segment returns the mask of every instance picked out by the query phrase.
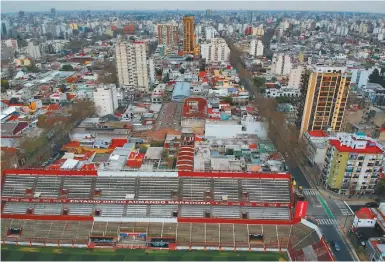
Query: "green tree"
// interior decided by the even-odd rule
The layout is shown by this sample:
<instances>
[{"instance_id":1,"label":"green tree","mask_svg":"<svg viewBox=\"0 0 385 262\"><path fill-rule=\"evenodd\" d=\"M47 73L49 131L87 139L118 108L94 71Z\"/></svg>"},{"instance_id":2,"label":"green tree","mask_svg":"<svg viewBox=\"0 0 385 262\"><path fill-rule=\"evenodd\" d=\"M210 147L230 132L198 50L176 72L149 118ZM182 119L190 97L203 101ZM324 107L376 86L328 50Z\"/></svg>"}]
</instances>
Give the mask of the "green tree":
<instances>
[{"instance_id":1,"label":"green tree","mask_svg":"<svg viewBox=\"0 0 385 262\"><path fill-rule=\"evenodd\" d=\"M232 97L226 97L222 98L223 101L230 104L231 105L233 105L233 101Z\"/></svg>"},{"instance_id":2,"label":"green tree","mask_svg":"<svg viewBox=\"0 0 385 262\"><path fill-rule=\"evenodd\" d=\"M384 77L380 75L380 71L376 68L377 69L374 69L372 73L369 77L369 82L372 83L376 83L381 85L385 87L385 81ZM383 71L382 68L381 71Z\"/></svg>"},{"instance_id":3,"label":"green tree","mask_svg":"<svg viewBox=\"0 0 385 262\"><path fill-rule=\"evenodd\" d=\"M9 90L9 84L8 80L1 80L1 90L2 94L4 91L5 93L8 88Z\"/></svg>"},{"instance_id":4,"label":"green tree","mask_svg":"<svg viewBox=\"0 0 385 262\"><path fill-rule=\"evenodd\" d=\"M36 73L40 72L40 70L36 65L36 64L32 62L31 65L27 66L26 67L27 71L32 73Z\"/></svg>"},{"instance_id":5,"label":"green tree","mask_svg":"<svg viewBox=\"0 0 385 262\"><path fill-rule=\"evenodd\" d=\"M71 66L73 65L66 64L62 66L60 70L61 71L74 71L73 67Z\"/></svg>"}]
</instances>

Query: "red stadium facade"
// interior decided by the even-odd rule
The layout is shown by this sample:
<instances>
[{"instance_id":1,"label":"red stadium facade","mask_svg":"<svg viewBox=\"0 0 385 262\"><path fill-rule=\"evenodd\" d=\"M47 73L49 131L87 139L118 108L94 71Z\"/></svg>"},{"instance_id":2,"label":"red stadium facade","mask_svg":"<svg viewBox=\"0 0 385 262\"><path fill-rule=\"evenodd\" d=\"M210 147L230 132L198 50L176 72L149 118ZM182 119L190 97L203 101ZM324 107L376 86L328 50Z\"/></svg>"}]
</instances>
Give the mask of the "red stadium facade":
<instances>
[{"instance_id":1,"label":"red stadium facade","mask_svg":"<svg viewBox=\"0 0 385 262\"><path fill-rule=\"evenodd\" d=\"M47 245L81 246L94 247L103 246L134 248L158 248L179 249L200 247L224 250L259 250L286 251L293 246L296 237L303 233L303 237L313 236L312 242L322 239L318 229L303 224L307 209L307 201L297 201L293 191L291 174L278 174L203 172L182 171L172 172L95 171L71 170L19 169L3 170L2 183L2 221L5 226L9 225L6 232L2 229L3 243L43 243ZM46 227L46 223L51 224L50 232L36 231L39 226Z\"/></svg>"}]
</instances>

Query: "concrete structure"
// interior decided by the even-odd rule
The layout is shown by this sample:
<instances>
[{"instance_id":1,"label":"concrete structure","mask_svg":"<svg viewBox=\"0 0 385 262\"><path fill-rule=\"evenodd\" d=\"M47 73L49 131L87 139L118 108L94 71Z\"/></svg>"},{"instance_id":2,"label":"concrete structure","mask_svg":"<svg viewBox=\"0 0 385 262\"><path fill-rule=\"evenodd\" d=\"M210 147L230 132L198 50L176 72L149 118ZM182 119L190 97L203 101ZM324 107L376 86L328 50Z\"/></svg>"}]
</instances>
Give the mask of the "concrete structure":
<instances>
[{"instance_id":1,"label":"concrete structure","mask_svg":"<svg viewBox=\"0 0 385 262\"><path fill-rule=\"evenodd\" d=\"M341 194L353 195L356 194L370 193L374 192L377 179L384 160L384 151L375 140L365 135L365 133L357 132L352 135L350 134L338 133L336 138L330 138L325 160L326 162L325 168L322 170L325 183L332 189Z\"/></svg>"},{"instance_id":2,"label":"concrete structure","mask_svg":"<svg viewBox=\"0 0 385 262\"><path fill-rule=\"evenodd\" d=\"M299 97L301 94L300 89L296 88L284 87L280 88L269 88L265 90L265 96L269 98L284 97Z\"/></svg>"},{"instance_id":3,"label":"concrete structure","mask_svg":"<svg viewBox=\"0 0 385 262\"><path fill-rule=\"evenodd\" d=\"M264 45L263 44L261 40L257 40L253 39L250 43L250 47L249 54L255 56L263 56Z\"/></svg>"},{"instance_id":4,"label":"concrete structure","mask_svg":"<svg viewBox=\"0 0 385 262\"><path fill-rule=\"evenodd\" d=\"M184 16L183 19L183 53L186 54L198 55L199 53L199 47L197 46L195 37L194 32L194 16Z\"/></svg>"},{"instance_id":5,"label":"concrete structure","mask_svg":"<svg viewBox=\"0 0 385 262\"><path fill-rule=\"evenodd\" d=\"M210 40L214 38L216 37L214 36L218 33L217 32L214 27L210 26L209 26L205 28L205 36L206 40Z\"/></svg>"},{"instance_id":6,"label":"concrete structure","mask_svg":"<svg viewBox=\"0 0 385 262\"><path fill-rule=\"evenodd\" d=\"M385 237L380 237L382 238L370 238L368 239L367 244L366 253L369 261L376 261L380 262L381 261L385 261Z\"/></svg>"},{"instance_id":7,"label":"concrete structure","mask_svg":"<svg viewBox=\"0 0 385 262\"><path fill-rule=\"evenodd\" d=\"M292 66L291 59L289 55L279 54L274 54L272 60L271 71L273 74L280 75L289 75L292 68Z\"/></svg>"},{"instance_id":8,"label":"concrete structure","mask_svg":"<svg viewBox=\"0 0 385 262\"><path fill-rule=\"evenodd\" d=\"M201 44L201 52L202 58L206 59L206 62L224 62L229 60L230 50L227 44L224 39L220 38L212 38L211 43L205 44Z\"/></svg>"},{"instance_id":9,"label":"concrete structure","mask_svg":"<svg viewBox=\"0 0 385 262\"><path fill-rule=\"evenodd\" d=\"M311 163L314 164L319 165L323 165L325 161L325 157L329 139L329 136L327 132L323 131L309 131L304 134L303 138L304 146L306 151L306 155Z\"/></svg>"},{"instance_id":10,"label":"concrete structure","mask_svg":"<svg viewBox=\"0 0 385 262\"><path fill-rule=\"evenodd\" d=\"M35 45L31 42L29 42L27 47L27 51L30 56L35 59L39 59L41 58L41 54L40 49L38 45Z\"/></svg>"},{"instance_id":11,"label":"concrete structure","mask_svg":"<svg viewBox=\"0 0 385 262\"><path fill-rule=\"evenodd\" d=\"M96 109L96 111L99 116L103 116L109 114L113 114L114 112L118 107L118 101L117 94L116 85L112 84L108 85L101 85L97 87L93 95L93 98Z\"/></svg>"},{"instance_id":12,"label":"concrete structure","mask_svg":"<svg viewBox=\"0 0 385 262\"><path fill-rule=\"evenodd\" d=\"M295 88L299 89L300 87L301 82L302 74L304 70L305 69L301 66L296 67L298 68L292 68L290 72L289 78L288 87Z\"/></svg>"},{"instance_id":13,"label":"concrete structure","mask_svg":"<svg viewBox=\"0 0 385 262\"><path fill-rule=\"evenodd\" d=\"M374 69L375 68L372 68L368 69L352 69L348 70L352 73L351 83L356 83L358 88L362 88L366 86L368 82L369 77L373 71Z\"/></svg>"},{"instance_id":14,"label":"concrete structure","mask_svg":"<svg viewBox=\"0 0 385 262\"><path fill-rule=\"evenodd\" d=\"M179 46L178 45L178 26L173 24L159 24L157 25L158 35L158 44L161 45L165 45L170 48Z\"/></svg>"},{"instance_id":15,"label":"concrete structure","mask_svg":"<svg viewBox=\"0 0 385 262\"><path fill-rule=\"evenodd\" d=\"M373 213L370 208L364 207L362 208L360 208L355 214L355 215L352 226L354 227L352 228L373 228L376 226L377 218Z\"/></svg>"},{"instance_id":16,"label":"concrete structure","mask_svg":"<svg viewBox=\"0 0 385 262\"><path fill-rule=\"evenodd\" d=\"M302 136L306 130L331 130L337 132L341 131L349 90L351 75L347 73L345 67L314 67L309 77L307 85L305 82L303 88L307 89L304 104L300 130L300 136Z\"/></svg>"},{"instance_id":17,"label":"concrete structure","mask_svg":"<svg viewBox=\"0 0 385 262\"><path fill-rule=\"evenodd\" d=\"M137 88L144 91L148 91L148 86L149 82L148 75L147 59L146 44L145 42L137 42L129 43L123 42L125 43L117 43L115 48L116 54L116 59L119 85L124 88L124 86Z\"/></svg>"}]
</instances>

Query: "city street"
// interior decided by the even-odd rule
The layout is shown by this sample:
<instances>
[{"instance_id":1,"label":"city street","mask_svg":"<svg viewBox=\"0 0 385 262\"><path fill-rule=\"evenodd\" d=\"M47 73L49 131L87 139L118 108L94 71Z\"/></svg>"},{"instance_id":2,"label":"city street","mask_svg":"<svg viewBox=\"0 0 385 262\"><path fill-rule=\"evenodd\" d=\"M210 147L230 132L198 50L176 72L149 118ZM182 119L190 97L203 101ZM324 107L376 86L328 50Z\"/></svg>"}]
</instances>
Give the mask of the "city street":
<instances>
[{"instance_id":1,"label":"city street","mask_svg":"<svg viewBox=\"0 0 385 262\"><path fill-rule=\"evenodd\" d=\"M339 219L343 219L343 214L347 214L346 208L339 207L333 200L329 199L325 200L317 189L312 189L309 184L305 176L299 167L288 169L296 181L298 185L303 186L305 196L309 202L308 215L316 220L321 231L324 235L327 242L336 241L340 243L341 250L338 253L331 244L330 247L338 261L355 261L354 257L351 252L342 231L339 228Z\"/></svg>"}]
</instances>

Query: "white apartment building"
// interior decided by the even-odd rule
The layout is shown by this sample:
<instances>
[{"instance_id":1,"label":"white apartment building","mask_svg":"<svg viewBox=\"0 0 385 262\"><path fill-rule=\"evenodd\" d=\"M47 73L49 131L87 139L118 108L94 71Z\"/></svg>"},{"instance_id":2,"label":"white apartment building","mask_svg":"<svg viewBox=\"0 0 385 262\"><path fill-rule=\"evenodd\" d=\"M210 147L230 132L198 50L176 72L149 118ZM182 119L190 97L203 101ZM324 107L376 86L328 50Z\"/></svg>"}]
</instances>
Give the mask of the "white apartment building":
<instances>
[{"instance_id":1,"label":"white apartment building","mask_svg":"<svg viewBox=\"0 0 385 262\"><path fill-rule=\"evenodd\" d=\"M96 110L98 116L104 116L108 114L113 114L114 112L118 107L118 99L116 85L112 84L108 85L99 85L96 89L93 94L93 98Z\"/></svg>"},{"instance_id":2,"label":"white apartment building","mask_svg":"<svg viewBox=\"0 0 385 262\"><path fill-rule=\"evenodd\" d=\"M339 35L343 36L347 36L349 32L349 28L345 26L338 26L336 29L336 34Z\"/></svg>"},{"instance_id":3,"label":"white apartment building","mask_svg":"<svg viewBox=\"0 0 385 262\"><path fill-rule=\"evenodd\" d=\"M148 73L147 61L146 44L145 42L137 42L129 43L123 42L125 43L117 43L115 48L116 54L116 58L118 78L118 82L121 87L123 86L132 87L140 89L144 91L148 91L149 80Z\"/></svg>"},{"instance_id":4,"label":"white apartment building","mask_svg":"<svg viewBox=\"0 0 385 262\"><path fill-rule=\"evenodd\" d=\"M155 78L155 67L153 58L151 58L148 60L149 72L149 79L151 84L154 84L156 79Z\"/></svg>"},{"instance_id":5,"label":"white apartment building","mask_svg":"<svg viewBox=\"0 0 385 262\"><path fill-rule=\"evenodd\" d=\"M291 88L295 88L299 89L300 88L302 73L304 72L304 68L301 66L296 67L298 68L292 68L290 72L288 86Z\"/></svg>"},{"instance_id":6,"label":"white apartment building","mask_svg":"<svg viewBox=\"0 0 385 262\"><path fill-rule=\"evenodd\" d=\"M31 42L29 42L27 47L27 51L30 56L35 59L39 59L41 58L41 54L40 49L38 45L35 45Z\"/></svg>"},{"instance_id":7,"label":"white apartment building","mask_svg":"<svg viewBox=\"0 0 385 262\"><path fill-rule=\"evenodd\" d=\"M250 55L257 56L263 56L264 45L263 45L262 41L253 39L250 43L250 49L249 51Z\"/></svg>"},{"instance_id":8,"label":"white apartment building","mask_svg":"<svg viewBox=\"0 0 385 262\"><path fill-rule=\"evenodd\" d=\"M209 26L205 28L205 32L206 40L210 40L214 38L216 37L214 36L218 33L217 32L214 27L210 26Z\"/></svg>"},{"instance_id":9,"label":"white apartment building","mask_svg":"<svg viewBox=\"0 0 385 262\"><path fill-rule=\"evenodd\" d=\"M230 50L227 44L224 39L220 38L213 38L210 43L205 44L201 44L201 52L202 58L206 59L206 62L222 62L227 61L229 60Z\"/></svg>"},{"instance_id":10,"label":"white apartment building","mask_svg":"<svg viewBox=\"0 0 385 262\"><path fill-rule=\"evenodd\" d=\"M279 54L274 54L272 59L271 72L276 75L289 75L292 68L292 66L291 59L289 55Z\"/></svg>"}]
</instances>

